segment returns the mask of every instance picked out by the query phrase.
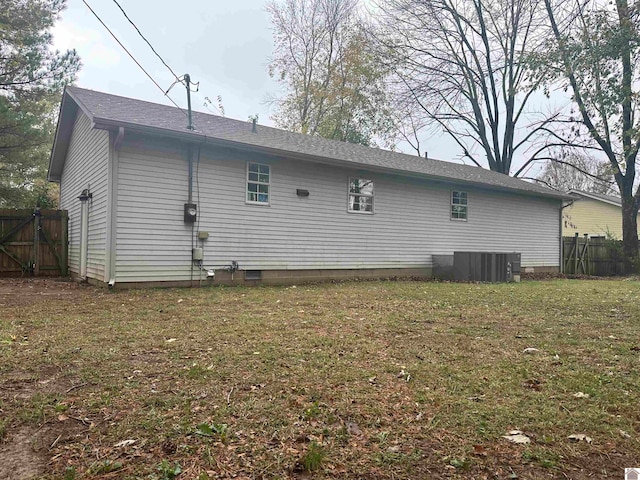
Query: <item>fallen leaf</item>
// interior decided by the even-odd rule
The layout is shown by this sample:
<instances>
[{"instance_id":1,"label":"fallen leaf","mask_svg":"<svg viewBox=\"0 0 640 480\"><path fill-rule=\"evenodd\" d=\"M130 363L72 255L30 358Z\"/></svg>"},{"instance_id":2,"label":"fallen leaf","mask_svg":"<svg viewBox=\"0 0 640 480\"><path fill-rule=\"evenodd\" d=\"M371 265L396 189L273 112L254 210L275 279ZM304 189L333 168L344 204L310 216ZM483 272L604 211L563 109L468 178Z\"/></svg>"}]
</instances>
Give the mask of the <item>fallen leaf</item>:
<instances>
[{"instance_id":1,"label":"fallen leaf","mask_svg":"<svg viewBox=\"0 0 640 480\"><path fill-rule=\"evenodd\" d=\"M124 440L115 444L114 447L125 447L133 444L137 441L132 439L126 439L128 440Z\"/></svg>"},{"instance_id":2,"label":"fallen leaf","mask_svg":"<svg viewBox=\"0 0 640 480\"><path fill-rule=\"evenodd\" d=\"M473 445L474 454L476 455L483 456L487 456L487 453L486 448L481 445Z\"/></svg>"},{"instance_id":3,"label":"fallen leaf","mask_svg":"<svg viewBox=\"0 0 640 480\"><path fill-rule=\"evenodd\" d=\"M68 420L69 417L67 415L61 414L57 416L58 420L62 422Z\"/></svg>"},{"instance_id":4,"label":"fallen leaf","mask_svg":"<svg viewBox=\"0 0 640 480\"><path fill-rule=\"evenodd\" d=\"M631 436L630 434L623 430L619 430L620 435L625 438L631 438Z\"/></svg>"},{"instance_id":5,"label":"fallen leaf","mask_svg":"<svg viewBox=\"0 0 640 480\"><path fill-rule=\"evenodd\" d=\"M584 434L573 434L566 437L570 440L576 442L584 441L589 444L592 443L592 438L587 436Z\"/></svg>"},{"instance_id":6,"label":"fallen leaf","mask_svg":"<svg viewBox=\"0 0 640 480\"><path fill-rule=\"evenodd\" d=\"M529 444L531 441L529 437L525 435L522 431L516 430L512 430L502 437L513 443L520 444Z\"/></svg>"},{"instance_id":7,"label":"fallen leaf","mask_svg":"<svg viewBox=\"0 0 640 480\"><path fill-rule=\"evenodd\" d=\"M165 342L168 343L172 343L176 341L178 339L176 338L168 338L170 339L166 339Z\"/></svg>"},{"instance_id":8,"label":"fallen leaf","mask_svg":"<svg viewBox=\"0 0 640 480\"><path fill-rule=\"evenodd\" d=\"M347 430L349 434L357 436L361 436L363 432L357 424L353 422L346 422L346 424Z\"/></svg>"},{"instance_id":9,"label":"fallen leaf","mask_svg":"<svg viewBox=\"0 0 640 480\"><path fill-rule=\"evenodd\" d=\"M522 387L529 388L536 391L540 391L542 387L541 386L542 382L540 380L536 379L529 379L522 383Z\"/></svg>"},{"instance_id":10,"label":"fallen leaf","mask_svg":"<svg viewBox=\"0 0 640 480\"><path fill-rule=\"evenodd\" d=\"M582 392L576 392L573 396L576 398L588 398L591 396L588 394L586 394Z\"/></svg>"},{"instance_id":11,"label":"fallen leaf","mask_svg":"<svg viewBox=\"0 0 640 480\"><path fill-rule=\"evenodd\" d=\"M479 402L484 401L485 397L484 393L483 395L477 396L467 397L467 400L475 402Z\"/></svg>"},{"instance_id":12,"label":"fallen leaf","mask_svg":"<svg viewBox=\"0 0 640 480\"><path fill-rule=\"evenodd\" d=\"M539 350L539 349L531 347L527 347L529 348L525 348L523 351L524 354L534 354L540 351Z\"/></svg>"}]
</instances>

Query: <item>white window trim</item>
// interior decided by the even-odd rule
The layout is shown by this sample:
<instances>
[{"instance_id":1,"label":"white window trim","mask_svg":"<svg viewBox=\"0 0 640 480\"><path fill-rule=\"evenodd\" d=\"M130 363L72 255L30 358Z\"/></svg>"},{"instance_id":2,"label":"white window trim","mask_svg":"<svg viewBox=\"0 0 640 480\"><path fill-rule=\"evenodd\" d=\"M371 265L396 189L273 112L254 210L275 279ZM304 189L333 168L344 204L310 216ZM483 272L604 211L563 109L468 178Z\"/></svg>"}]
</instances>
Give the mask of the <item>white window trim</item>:
<instances>
[{"instance_id":1,"label":"white window trim","mask_svg":"<svg viewBox=\"0 0 640 480\"><path fill-rule=\"evenodd\" d=\"M271 202L271 197L272 191L271 187L272 171L272 165L257 162L247 161L246 164L245 187L245 204L266 206L270 206ZM250 182L249 177L249 167L252 163L254 165L265 166L269 168L269 181L268 183L256 181L251 181L251 183L264 185L268 186L268 202L252 201L248 200L248 195L249 193L248 186Z\"/></svg>"},{"instance_id":2,"label":"white window trim","mask_svg":"<svg viewBox=\"0 0 640 480\"><path fill-rule=\"evenodd\" d=\"M352 194L350 191L350 186L353 179L364 179L364 177L348 177L347 190L347 212L351 214L373 215L375 211L375 181L372 179L368 179L373 183L372 190L372 194ZM358 210L354 210L350 209L350 195L356 195L368 197L372 197L372 211Z\"/></svg>"},{"instance_id":3,"label":"white window trim","mask_svg":"<svg viewBox=\"0 0 640 480\"><path fill-rule=\"evenodd\" d=\"M456 222L467 222L469 217L469 195L467 191L459 190L450 190L450 197L449 210L450 220ZM454 218L452 213L453 206L462 206L466 207L466 218ZM466 195L467 202L465 205L459 204L454 204L453 201L454 192L461 193L465 193Z\"/></svg>"}]
</instances>

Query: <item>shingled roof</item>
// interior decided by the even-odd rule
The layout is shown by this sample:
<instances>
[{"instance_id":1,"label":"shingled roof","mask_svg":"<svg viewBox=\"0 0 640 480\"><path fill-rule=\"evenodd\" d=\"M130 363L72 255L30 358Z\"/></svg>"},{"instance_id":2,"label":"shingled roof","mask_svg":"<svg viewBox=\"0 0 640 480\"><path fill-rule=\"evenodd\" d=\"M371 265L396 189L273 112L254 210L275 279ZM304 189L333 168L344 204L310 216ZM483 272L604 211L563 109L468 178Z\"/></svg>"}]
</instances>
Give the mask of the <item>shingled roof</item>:
<instances>
[{"instance_id":1,"label":"shingled roof","mask_svg":"<svg viewBox=\"0 0 640 480\"><path fill-rule=\"evenodd\" d=\"M56 136L49 167L49 179L55 181L60 179L76 111L79 107L91 120L96 128L112 129L120 127L137 131L253 151L258 151L306 161L320 162L419 177L425 177L448 182L467 183L493 189L516 191L524 194L567 199L566 195L541 186L481 168L436 160L375 148L286 131L261 125L254 132L251 123L199 112L192 113L195 130L187 130L186 112L177 108L75 87L67 87L64 93Z\"/></svg>"}]
</instances>

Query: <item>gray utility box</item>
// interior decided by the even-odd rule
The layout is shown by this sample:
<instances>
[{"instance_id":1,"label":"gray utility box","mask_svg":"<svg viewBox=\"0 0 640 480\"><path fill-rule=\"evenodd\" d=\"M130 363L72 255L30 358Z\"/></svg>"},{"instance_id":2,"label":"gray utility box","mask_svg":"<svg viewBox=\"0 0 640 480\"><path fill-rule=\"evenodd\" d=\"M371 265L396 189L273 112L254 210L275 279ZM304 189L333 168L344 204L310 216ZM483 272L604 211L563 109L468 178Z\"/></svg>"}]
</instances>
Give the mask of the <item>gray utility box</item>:
<instances>
[{"instance_id":1,"label":"gray utility box","mask_svg":"<svg viewBox=\"0 0 640 480\"><path fill-rule=\"evenodd\" d=\"M454 252L453 271L454 269L454 281L504 282L519 281L520 277L521 259L521 253L481 252Z\"/></svg>"}]
</instances>

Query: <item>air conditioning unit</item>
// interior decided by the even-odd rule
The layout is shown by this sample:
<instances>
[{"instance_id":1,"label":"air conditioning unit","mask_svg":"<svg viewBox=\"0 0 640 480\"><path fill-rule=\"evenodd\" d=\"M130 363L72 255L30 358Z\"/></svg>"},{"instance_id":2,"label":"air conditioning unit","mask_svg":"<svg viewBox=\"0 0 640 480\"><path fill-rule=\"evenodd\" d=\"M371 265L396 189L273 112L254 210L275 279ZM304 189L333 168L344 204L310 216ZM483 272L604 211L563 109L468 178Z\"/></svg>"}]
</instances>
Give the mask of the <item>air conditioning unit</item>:
<instances>
[{"instance_id":1,"label":"air conditioning unit","mask_svg":"<svg viewBox=\"0 0 640 480\"><path fill-rule=\"evenodd\" d=\"M511 282L520 280L521 258L521 254L513 252L508 253L496 252L454 252L454 280L459 281L472 282L476 281L481 282Z\"/></svg>"}]
</instances>

